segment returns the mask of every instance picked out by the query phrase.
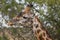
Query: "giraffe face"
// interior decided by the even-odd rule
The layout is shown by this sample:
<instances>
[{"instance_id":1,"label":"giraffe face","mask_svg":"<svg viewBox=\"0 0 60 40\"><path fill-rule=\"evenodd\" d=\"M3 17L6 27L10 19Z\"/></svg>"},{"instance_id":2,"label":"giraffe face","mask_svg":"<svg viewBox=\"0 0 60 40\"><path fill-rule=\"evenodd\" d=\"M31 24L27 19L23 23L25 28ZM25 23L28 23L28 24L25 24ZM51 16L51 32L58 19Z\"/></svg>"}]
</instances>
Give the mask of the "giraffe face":
<instances>
[{"instance_id":1,"label":"giraffe face","mask_svg":"<svg viewBox=\"0 0 60 40\"><path fill-rule=\"evenodd\" d=\"M17 17L17 16L13 18L13 20L8 22L8 25L12 25L11 26L19 24L19 25L24 26L29 26L30 25L31 27L32 23L32 18L33 20L32 16L33 18L33 14L24 14L23 16Z\"/></svg>"}]
</instances>

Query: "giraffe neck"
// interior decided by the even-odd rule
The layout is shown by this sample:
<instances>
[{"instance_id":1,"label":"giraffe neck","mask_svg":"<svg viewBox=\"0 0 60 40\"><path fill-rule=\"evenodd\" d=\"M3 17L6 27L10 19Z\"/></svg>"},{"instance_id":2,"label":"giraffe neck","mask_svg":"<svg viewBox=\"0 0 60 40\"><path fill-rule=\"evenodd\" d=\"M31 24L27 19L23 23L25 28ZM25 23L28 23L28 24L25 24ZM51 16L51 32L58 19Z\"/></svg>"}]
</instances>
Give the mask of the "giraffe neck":
<instances>
[{"instance_id":1,"label":"giraffe neck","mask_svg":"<svg viewBox=\"0 0 60 40\"><path fill-rule=\"evenodd\" d=\"M52 40L46 29L43 27L37 16L36 15L33 19L33 31L38 40Z\"/></svg>"}]
</instances>

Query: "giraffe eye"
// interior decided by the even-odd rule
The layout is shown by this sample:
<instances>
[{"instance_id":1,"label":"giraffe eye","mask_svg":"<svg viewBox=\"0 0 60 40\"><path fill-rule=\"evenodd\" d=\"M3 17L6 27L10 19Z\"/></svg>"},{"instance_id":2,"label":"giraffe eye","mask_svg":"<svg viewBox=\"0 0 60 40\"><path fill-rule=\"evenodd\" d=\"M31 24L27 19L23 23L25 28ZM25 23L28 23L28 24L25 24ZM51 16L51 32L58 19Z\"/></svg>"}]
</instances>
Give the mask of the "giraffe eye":
<instances>
[{"instance_id":1,"label":"giraffe eye","mask_svg":"<svg viewBox=\"0 0 60 40\"><path fill-rule=\"evenodd\" d=\"M27 17L22 17L25 19L27 19Z\"/></svg>"}]
</instances>

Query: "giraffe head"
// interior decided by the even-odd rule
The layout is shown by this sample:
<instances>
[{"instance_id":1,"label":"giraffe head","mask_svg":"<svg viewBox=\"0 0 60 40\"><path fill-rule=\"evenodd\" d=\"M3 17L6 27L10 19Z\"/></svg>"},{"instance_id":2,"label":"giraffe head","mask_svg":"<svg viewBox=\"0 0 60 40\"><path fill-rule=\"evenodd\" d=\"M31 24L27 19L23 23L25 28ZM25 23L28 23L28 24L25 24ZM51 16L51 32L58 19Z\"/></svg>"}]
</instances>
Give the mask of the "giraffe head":
<instances>
[{"instance_id":1,"label":"giraffe head","mask_svg":"<svg viewBox=\"0 0 60 40\"><path fill-rule=\"evenodd\" d=\"M26 25L30 25L31 23L32 18L33 14L33 12L32 14L30 10L32 9L30 8L34 6L31 4L29 4L25 7L24 12L20 12L17 16L13 17L14 18L10 21L8 21L8 25L12 25L11 26L18 23L25 26Z\"/></svg>"}]
</instances>

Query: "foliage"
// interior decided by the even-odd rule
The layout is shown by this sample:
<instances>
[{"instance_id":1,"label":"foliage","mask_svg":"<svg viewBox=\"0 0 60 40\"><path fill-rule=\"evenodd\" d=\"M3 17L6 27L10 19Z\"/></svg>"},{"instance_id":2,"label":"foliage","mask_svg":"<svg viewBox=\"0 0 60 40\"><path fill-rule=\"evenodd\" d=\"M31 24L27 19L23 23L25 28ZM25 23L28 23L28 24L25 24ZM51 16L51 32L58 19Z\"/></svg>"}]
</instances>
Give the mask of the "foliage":
<instances>
[{"instance_id":1,"label":"foliage","mask_svg":"<svg viewBox=\"0 0 60 40\"><path fill-rule=\"evenodd\" d=\"M48 28L49 34L50 32L52 36L54 40L56 40L54 39L60 40L59 35L60 37L60 0L25 0L25 3L24 4L18 3L14 0L0 0L0 12L2 12L2 14L9 15L10 18L14 17L14 16L20 12L24 7L24 6L27 2L30 3L35 2L33 3L39 4L40 10L39 11L40 15L40 19L45 27L47 30ZM47 11L45 15L44 13L44 8L42 11L41 9L43 5L47 6ZM12 30L15 34L15 29L13 29ZM21 1L22 0L20 0L20 1ZM44 18L43 19L43 17L44 17ZM44 23L45 22L47 23ZM49 24L50 24L50 25L49 26ZM47 27L47 25L48 25L48 26Z\"/></svg>"}]
</instances>

